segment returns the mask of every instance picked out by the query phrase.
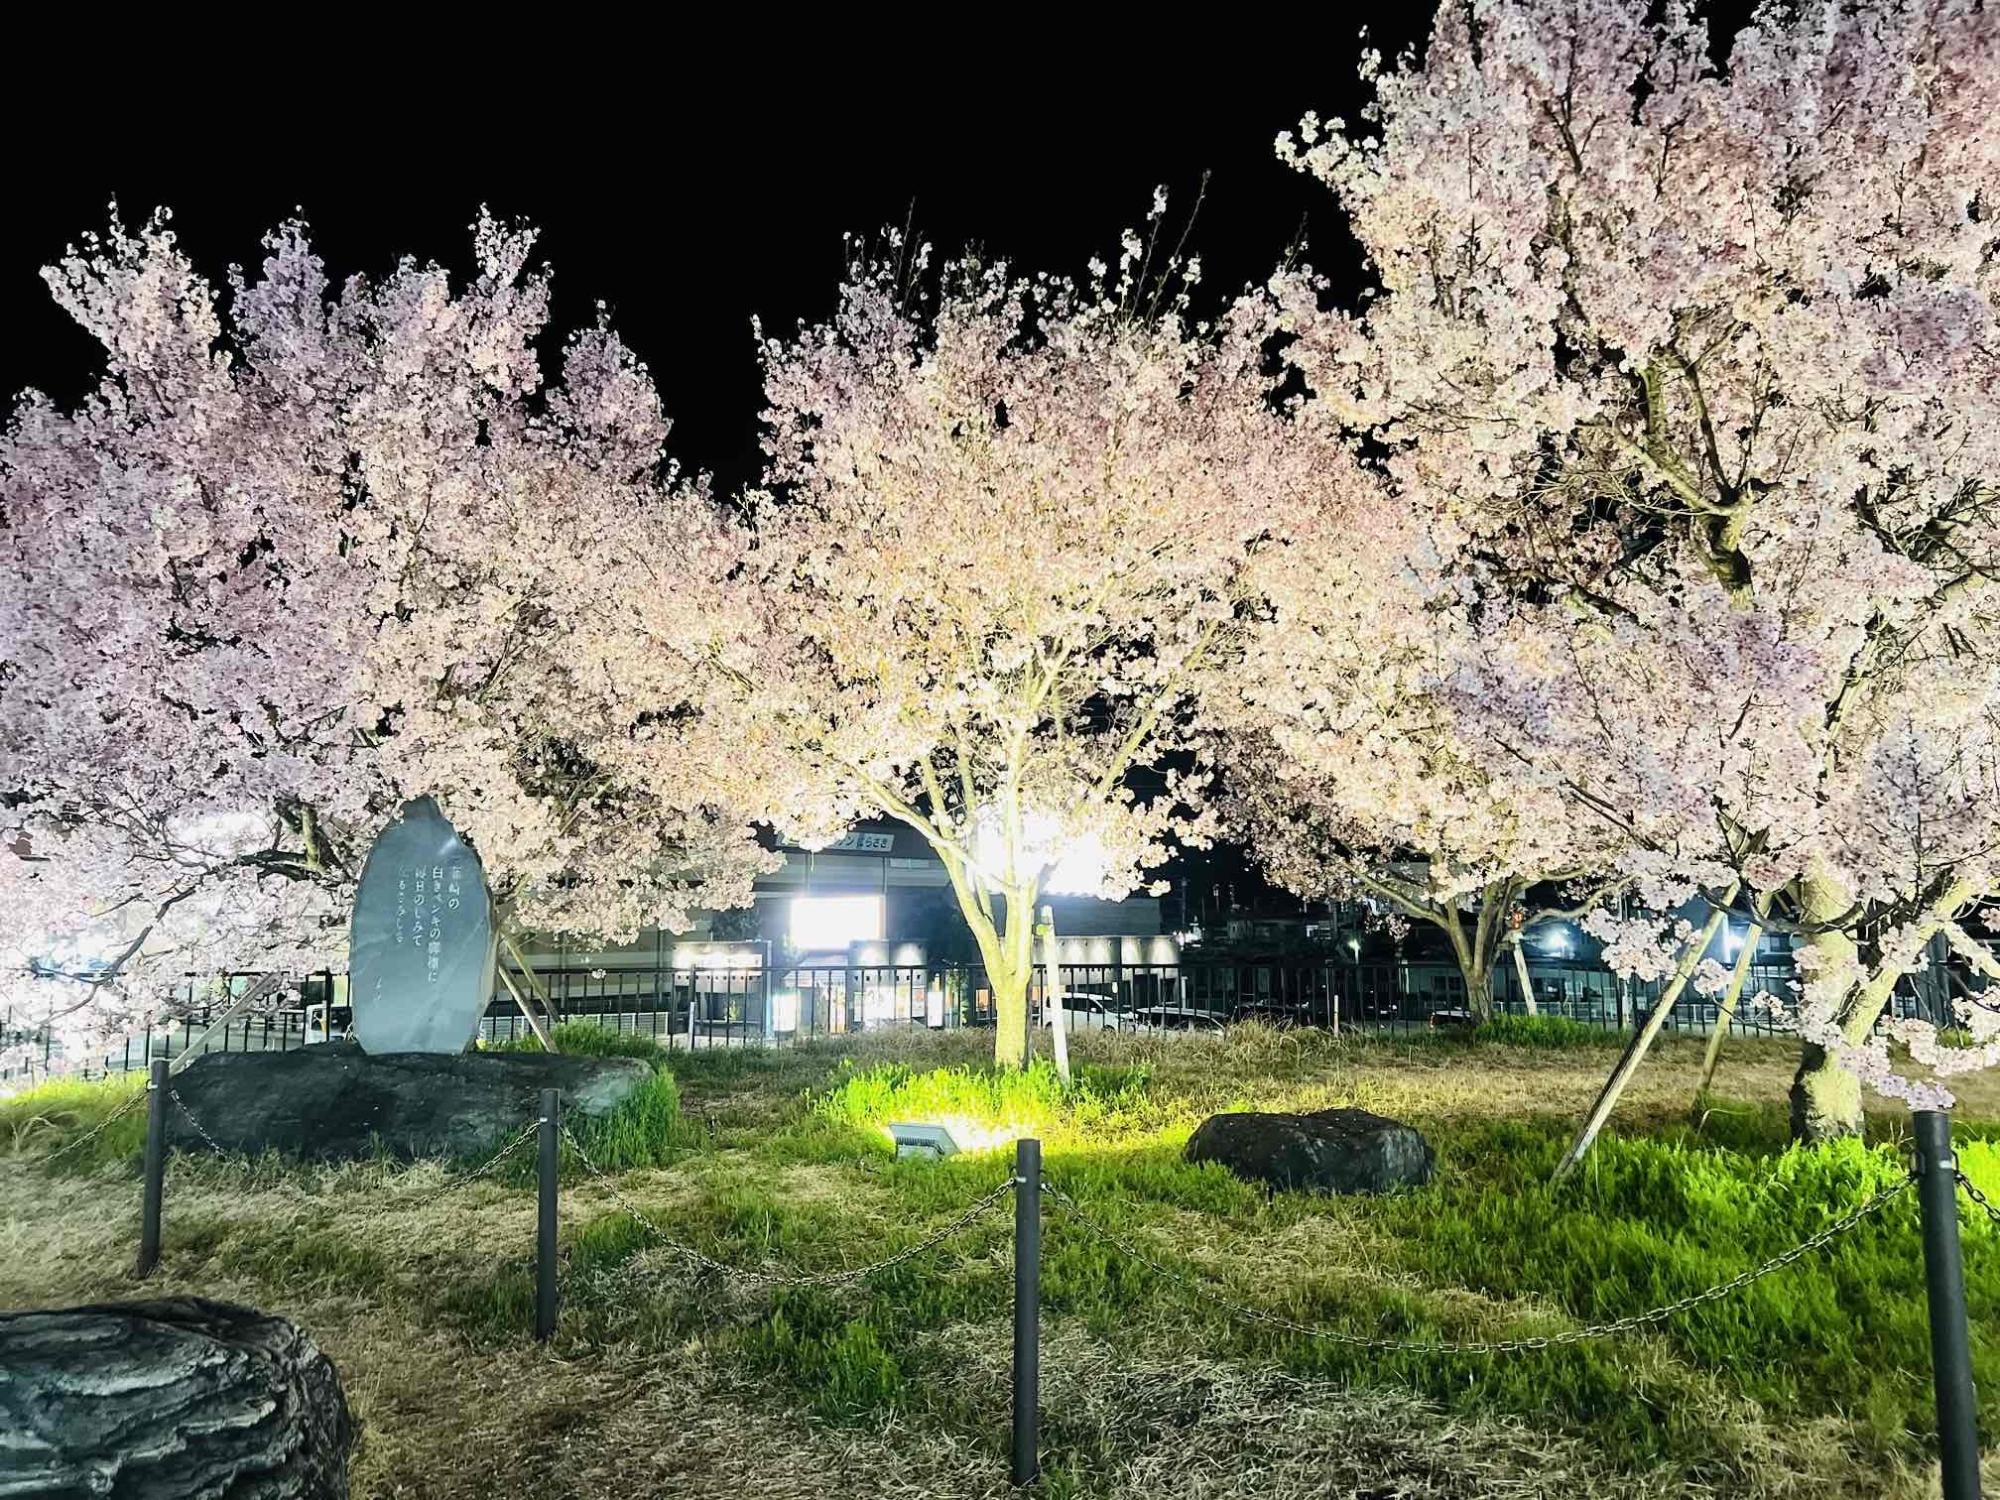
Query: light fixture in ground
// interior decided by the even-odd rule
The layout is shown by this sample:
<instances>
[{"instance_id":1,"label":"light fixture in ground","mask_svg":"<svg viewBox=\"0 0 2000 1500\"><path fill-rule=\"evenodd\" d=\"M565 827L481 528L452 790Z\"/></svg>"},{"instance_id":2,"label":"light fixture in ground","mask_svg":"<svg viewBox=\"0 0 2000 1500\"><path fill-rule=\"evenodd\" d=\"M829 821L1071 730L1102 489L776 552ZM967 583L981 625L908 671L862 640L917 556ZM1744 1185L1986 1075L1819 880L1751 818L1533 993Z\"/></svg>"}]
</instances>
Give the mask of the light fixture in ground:
<instances>
[{"instance_id":1,"label":"light fixture in ground","mask_svg":"<svg viewBox=\"0 0 2000 1500\"><path fill-rule=\"evenodd\" d=\"M950 1132L936 1124L898 1122L889 1124L886 1129L896 1148L896 1155L899 1159L914 1158L942 1159L958 1153L958 1147Z\"/></svg>"}]
</instances>

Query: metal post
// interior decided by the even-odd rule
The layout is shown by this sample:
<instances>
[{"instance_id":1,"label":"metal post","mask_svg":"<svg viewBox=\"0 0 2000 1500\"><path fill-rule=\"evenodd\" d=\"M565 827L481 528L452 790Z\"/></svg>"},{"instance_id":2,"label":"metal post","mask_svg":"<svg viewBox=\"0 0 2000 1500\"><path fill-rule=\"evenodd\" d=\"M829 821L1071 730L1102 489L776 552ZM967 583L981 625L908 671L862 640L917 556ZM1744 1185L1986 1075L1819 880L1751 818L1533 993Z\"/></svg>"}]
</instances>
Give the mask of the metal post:
<instances>
[{"instance_id":1,"label":"metal post","mask_svg":"<svg viewBox=\"0 0 2000 1500\"><path fill-rule=\"evenodd\" d=\"M157 1265L160 1253L168 1082L168 1062L162 1058L151 1063L148 1091L148 1130L144 1151L141 1241L135 1271L137 1278L148 1277Z\"/></svg>"},{"instance_id":2,"label":"metal post","mask_svg":"<svg viewBox=\"0 0 2000 1500\"><path fill-rule=\"evenodd\" d=\"M1015 1278L1013 1352L1013 1421L1011 1479L1016 1488L1029 1485L1039 1477L1039 1421L1038 1398L1039 1352L1039 1272L1041 1177L1040 1140L1026 1137L1016 1142Z\"/></svg>"},{"instance_id":3,"label":"metal post","mask_svg":"<svg viewBox=\"0 0 2000 1500\"><path fill-rule=\"evenodd\" d=\"M540 1096L539 1138L536 1339L546 1341L555 1332L558 1305L557 1266L558 1090L543 1089Z\"/></svg>"},{"instance_id":4,"label":"metal post","mask_svg":"<svg viewBox=\"0 0 2000 1500\"><path fill-rule=\"evenodd\" d=\"M760 971L763 1024L762 1031L765 1042L769 1045L775 1037L775 1017L772 1004L771 969L772 957L771 944L767 939L760 942Z\"/></svg>"},{"instance_id":5,"label":"metal post","mask_svg":"<svg viewBox=\"0 0 2000 1500\"><path fill-rule=\"evenodd\" d=\"M1981 1493L1976 1403L1970 1354L1967 1310L1957 1215L1957 1164L1952 1148L1949 1112L1932 1110L1914 1113L1917 1167L1937 1415L1943 1500L1978 1500Z\"/></svg>"}]
</instances>

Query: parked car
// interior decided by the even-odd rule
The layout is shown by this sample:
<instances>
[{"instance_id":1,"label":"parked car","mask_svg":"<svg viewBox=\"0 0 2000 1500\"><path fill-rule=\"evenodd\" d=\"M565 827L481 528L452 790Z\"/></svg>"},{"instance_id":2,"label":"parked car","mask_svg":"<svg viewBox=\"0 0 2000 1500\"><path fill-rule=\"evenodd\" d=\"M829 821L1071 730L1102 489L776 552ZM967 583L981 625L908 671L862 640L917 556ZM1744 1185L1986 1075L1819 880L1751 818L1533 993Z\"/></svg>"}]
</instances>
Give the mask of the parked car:
<instances>
[{"instance_id":1,"label":"parked car","mask_svg":"<svg viewBox=\"0 0 2000 1500\"><path fill-rule=\"evenodd\" d=\"M1124 1016L1106 997L1088 992L1064 992L1060 997L1066 1030L1119 1030L1126 1024ZM1055 1018L1055 1006L1045 1005L1043 1009L1043 1025L1053 1027Z\"/></svg>"},{"instance_id":2,"label":"parked car","mask_svg":"<svg viewBox=\"0 0 2000 1500\"><path fill-rule=\"evenodd\" d=\"M1429 1026L1435 1030L1471 1030L1479 1024L1477 1016L1467 1008L1444 1008L1431 1012L1429 1019Z\"/></svg>"},{"instance_id":3,"label":"parked car","mask_svg":"<svg viewBox=\"0 0 2000 1500\"><path fill-rule=\"evenodd\" d=\"M1128 1028L1142 1029L1222 1031L1226 1024L1226 1018L1217 1012L1181 1005L1160 1005L1140 1008L1126 1014L1125 1023Z\"/></svg>"},{"instance_id":4,"label":"parked car","mask_svg":"<svg viewBox=\"0 0 2000 1500\"><path fill-rule=\"evenodd\" d=\"M1233 1021L1255 1020L1274 1027L1290 1027L1308 1024L1328 1013L1328 1005L1324 1000L1316 1010L1304 1002L1266 996L1238 1002L1229 1018Z\"/></svg>"}]
</instances>

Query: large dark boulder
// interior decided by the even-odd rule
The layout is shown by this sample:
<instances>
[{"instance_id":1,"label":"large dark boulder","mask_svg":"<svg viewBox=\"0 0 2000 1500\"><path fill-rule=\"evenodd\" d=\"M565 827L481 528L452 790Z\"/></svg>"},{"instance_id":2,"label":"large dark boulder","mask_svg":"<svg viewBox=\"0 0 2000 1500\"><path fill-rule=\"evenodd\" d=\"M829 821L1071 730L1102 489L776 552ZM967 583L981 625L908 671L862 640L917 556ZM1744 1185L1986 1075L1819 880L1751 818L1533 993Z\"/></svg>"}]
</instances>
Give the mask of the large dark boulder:
<instances>
[{"instance_id":1,"label":"large dark boulder","mask_svg":"<svg viewBox=\"0 0 2000 1500\"><path fill-rule=\"evenodd\" d=\"M255 1154L269 1149L296 1158L355 1159L382 1153L401 1159L435 1156L470 1157L489 1154L536 1119L542 1088L560 1089L564 1114L604 1115L648 1079L652 1069L640 1059L522 1052L368 1054L352 1043L327 1043L288 1052L206 1054L196 1059L172 1084L188 1111L220 1148ZM171 1142L184 1149L200 1149L205 1144L185 1115L168 1110Z\"/></svg>"},{"instance_id":2,"label":"large dark boulder","mask_svg":"<svg viewBox=\"0 0 2000 1500\"><path fill-rule=\"evenodd\" d=\"M291 1321L247 1308L196 1297L0 1315L0 1495L30 1495L56 1500L346 1500L346 1465L354 1430L337 1374L327 1357Z\"/></svg>"},{"instance_id":3,"label":"large dark boulder","mask_svg":"<svg viewBox=\"0 0 2000 1500\"><path fill-rule=\"evenodd\" d=\"M1428 1182L1433 1174L1434 1153L1416 1129L1358 1108L1336 1108L1305 1114L1243 1112L1211 1116L1196 1129L1184 1152L1190 1162L1219 1162L1237 1175L1275 1188L1332 1194L1377 1193Z\"/></svg>"}]
</instances>

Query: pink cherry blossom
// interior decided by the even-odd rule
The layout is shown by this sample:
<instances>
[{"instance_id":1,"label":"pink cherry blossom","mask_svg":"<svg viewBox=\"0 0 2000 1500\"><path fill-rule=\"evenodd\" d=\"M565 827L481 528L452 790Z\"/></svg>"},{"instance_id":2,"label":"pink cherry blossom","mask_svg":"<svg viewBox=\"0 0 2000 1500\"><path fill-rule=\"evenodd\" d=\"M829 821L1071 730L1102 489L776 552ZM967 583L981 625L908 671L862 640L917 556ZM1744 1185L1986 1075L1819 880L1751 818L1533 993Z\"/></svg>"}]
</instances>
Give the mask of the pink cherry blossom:
<instances>
[{"instance_id":1,"label":"pink cherry blossom","mask_svg":"<svg viewBox=\"0 0 2000 1500\"><path fill-rule=\"evenodd\" d=\"M235 274L223 299L191 269L163 218L87 240L47 274L59 302L105 346L98 391L69 413L30 393L0 439L1 540L15 585L0 596L0 786L9 789L0 848L0 1003L17 1035L53 1021L73 1054L168 1002L185 976L344 967L346 905L369 838L406 798L430 792L478 848L509 925L624 935L644 924L683 926L694 907L742 904L766 856L733 792L744 763L712 694L721 577L741 556L738 533L703 491L662 460L666 423L646 371L601 327L569 342L559 383L545 390L533 343L546 323L547 273L526 269L533 233L480 218L477 278L455 288L441 269L407 260L380 282L356 277L335 292L297 223L274 232L256 278Z\"/></svg>"},{"instance_id":2,"label":"pink cherry blossom","mask_svg":"<svg viewBox=\"0 0 2000 1500\"><path fill-rule=\"evenodd\" d=\"M1418 516L1446 518L1463 539L1441 569L1462 591L1453 659L1431 673L1452 753L1495 773L1514 766L1605 820L1619 867L1676 866L1713 899L1772 897L1773 923L1809 940L1800 1025L1810 1044L1794 1108L1808 1134L1856 1128L1860 1107L1839 1063L1890 1089L1892 1053L1934 1073L1979 1054L1935 1046L1915 1024L1870 1041L1875 1014L1927 941L1992 893L2000 834L2000 378L2000 220L2000 33L1977 3L1762 9L1713 67L1706 27L1686 6L1479 1L1443 8L1424 58L1380 74L1377 103L1358 127L1309 119L1279 150L1338 194L1380 284L1360 312L1324 308L1325 289L1301 271L1273 282L1298 362L1329 419L1372 444L1385 486Z\"/></svg>"}]
</instances>

